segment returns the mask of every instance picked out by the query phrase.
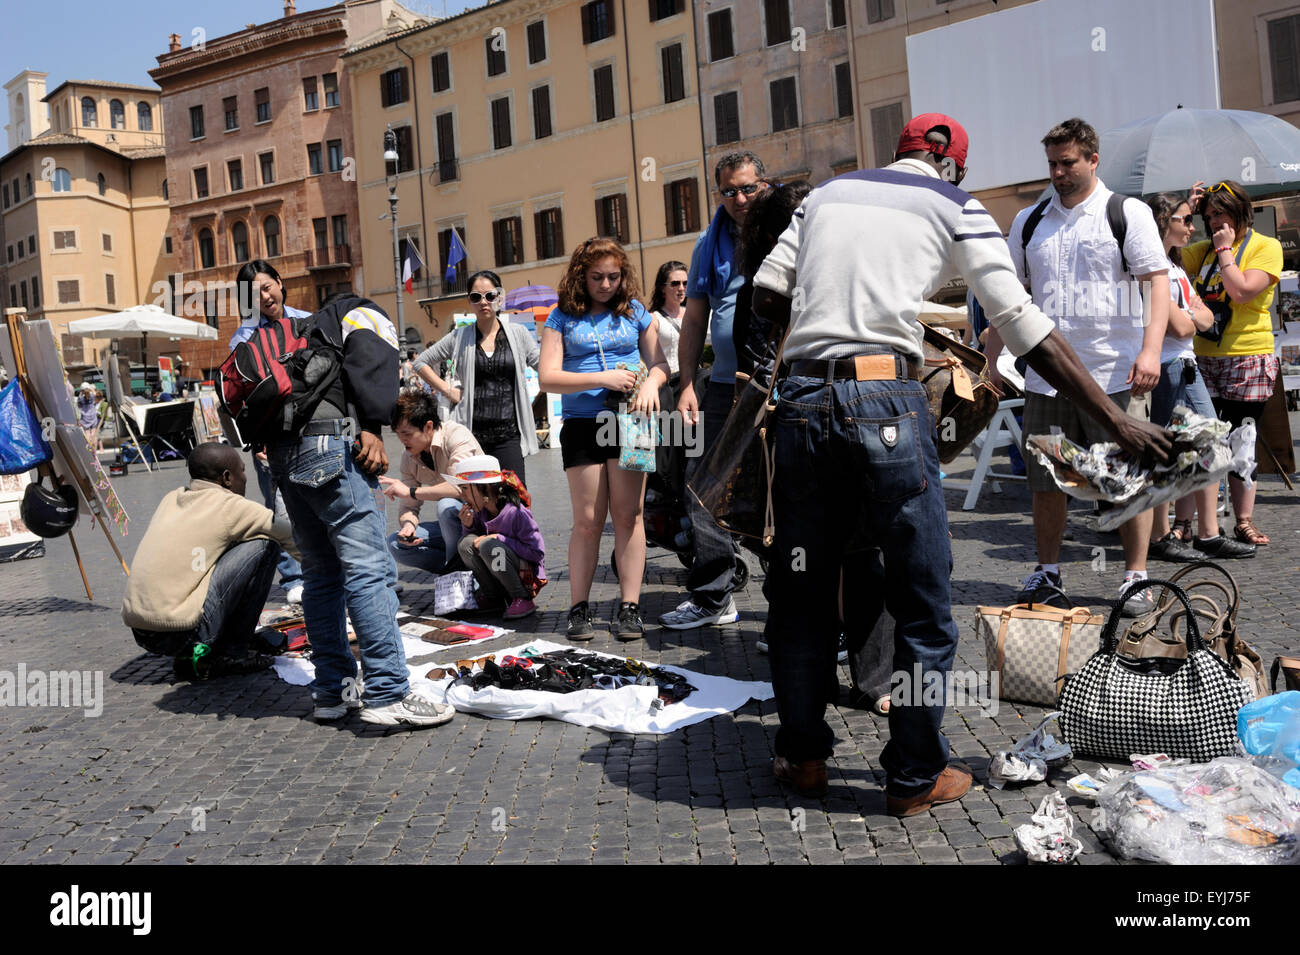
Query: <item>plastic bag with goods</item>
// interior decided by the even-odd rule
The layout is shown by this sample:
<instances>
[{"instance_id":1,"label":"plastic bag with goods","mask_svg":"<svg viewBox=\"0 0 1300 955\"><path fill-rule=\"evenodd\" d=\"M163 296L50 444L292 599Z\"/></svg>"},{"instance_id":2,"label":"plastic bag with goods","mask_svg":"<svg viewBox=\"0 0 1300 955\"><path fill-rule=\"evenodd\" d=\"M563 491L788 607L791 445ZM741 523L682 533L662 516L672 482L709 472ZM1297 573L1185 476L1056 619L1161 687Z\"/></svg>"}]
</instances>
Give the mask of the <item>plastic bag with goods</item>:
<instances>
[{"instance_id":1,"label":"plastic bag with goods","mask_svg":"<svg viewBox=\"0 0 1300 955\"><path fill-rule=\"evenodd\" d=\"M1071 862L1083 849L1082 843L1073 837L1074 820L1061 793L1055 791L1043 798L1028 824L1017 827L1013 834L1018 847L1025 852L1030 862L1064 864Z\"/></svg>"},{"instance_id":2,"label":"plastic bag with goods","mask_svg":"<svg viewBox=\"0 0 1300 955\"><path fill-rule=\"evenodd\" d=\"M1100 792L1093 827L1111 839L1116 852L1124 857L1173 864L1275 864L1300 862L1300 791L1287 785L1260 764L1238 757L1219 757L1208 763L1174 766L1122 775Z\"/></svg>"},{"instance_id":3,"label":"plastic bag with goods","mask_svg":"<svg viewBox=\"0 0 1300 955\"><path fill-rule=\"evenodd\" d=\"M1237 733L1244 749L1253 755L1274 757L1291 765L1282 777L1283 781L1294 787L1300 788L1300 691L1286 691L1248 704L1239 710L1237 720Z\"/></svg>"},{"instance_id":4,"label":"plastic bag with goods","mask_svg":"<svg viewBox=\"0 0 1300 955\"><path fill-rule=\"evenodd\" d=\"M1036 782L1045 780L1049 767L1060 765L1072 758L1072 750L1068 744L1058 740L1047 732L1047 727L1061 715L1058 711L1046 715L1029 735L1017 742L1013 748L996 753L990 762L988 785L1000 791L1008 782Z\"/></svg>"}]
</instances>

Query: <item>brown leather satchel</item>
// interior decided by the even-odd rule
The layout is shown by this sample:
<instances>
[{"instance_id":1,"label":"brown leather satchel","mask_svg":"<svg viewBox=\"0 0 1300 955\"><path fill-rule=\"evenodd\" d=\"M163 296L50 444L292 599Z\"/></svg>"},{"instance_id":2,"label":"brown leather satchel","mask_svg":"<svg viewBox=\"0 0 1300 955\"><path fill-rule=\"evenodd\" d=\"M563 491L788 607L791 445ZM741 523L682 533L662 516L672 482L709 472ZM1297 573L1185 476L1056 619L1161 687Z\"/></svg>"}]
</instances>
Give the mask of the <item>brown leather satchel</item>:
<instances>
[{"instance_id":1,"label":"brown leather satchel","mask_svg":"<svg viewBox=\"0 0 1300 955\"><path fill-rule=\"evenodd\" d=\"M1219 565L1209 561L1200 561L1186 565L1168 579L1170 583L1178 584L1185 592L1207 647L1231 666L1234 672L1251 686L1257 700L1270 694L1266 669L1261 656L1237 634L1237 616L1240 600L1239 587L1232 574ZM1157 658L1181 660L1186 658L1186 619L1188 612L1170 590L1164 589L1155 609L1135 620L1119 641L1117 654L1132 659ZM1214 579L1186 580L1193 572L1211 570L1224 577L1227 583ZM1163 625L1168 627L1168 636L1160 632Z\"/></svg>"},{"instance_id":2,"label":"brown leather satchel","mask_svg":"<svg viewBox=\"0 0 1300 955\"><path fill-rule=\"evenodd\" d=\"M929 409L936 428L936 444L940 463L948 463L958 456L988 425L998 408L1000 397L986 376L986 360L983 354L922 322L925 365L922 381L927 393Z\"/></svg>"}]
</instances>

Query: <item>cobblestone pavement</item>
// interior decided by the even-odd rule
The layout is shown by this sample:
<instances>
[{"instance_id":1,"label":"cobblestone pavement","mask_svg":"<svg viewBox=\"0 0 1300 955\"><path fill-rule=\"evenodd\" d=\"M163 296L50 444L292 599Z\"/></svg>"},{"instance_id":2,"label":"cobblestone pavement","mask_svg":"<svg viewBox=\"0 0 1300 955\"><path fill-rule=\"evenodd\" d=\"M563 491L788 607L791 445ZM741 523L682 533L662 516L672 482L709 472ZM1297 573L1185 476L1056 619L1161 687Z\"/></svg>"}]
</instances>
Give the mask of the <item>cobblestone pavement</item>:
<instances>
[{"instance_id":1,"label":"cobblestone pavement","mask_svg":"<svg viewBox=\"0 0 1300 955\"><path fill-rule=\"evenodd\" d=\"M826 799L794 797L771 777L776 705L754 703L665 737L612 735L554 721L506 722L462 714L444 728L393 732L349 718L334 726L311 722L309 693L264 673L195 685L174 682L169 662L140 653L119 618L124 579L100 533L83 520L77 534L96 599L87 603L67 538L50 542L47 557L0 566L0 670L102 670L106 700L100 717L49 707L10 708L0 726L0 863L385 862L1013 863L1022 861L1011 836L1045 793L1096 764L1080 760L1039 784L996 792L982 784L989 757L1036 725L1042 709L1005 704L989 719L974 705L949 711L945 726L953 747L976 771L977 786L963 801L901 821L886 816L879 756L889 733L884 719L843 706L827 709L837 740ZM961 634L957 666L982 671L985 655L973 629L973 606L1009 604L1034 559L1024 486L1005 485L1001 495L985 490L977 511L961 512L962 491L948 490L954 554L953 609ZM1300 587L1300 498L1266 477L1256 517L1275 542L1253 560L1232 562L1244 594L1240 629L1269 662L1277 652L1300 650L1295 594ZM742 618L734 625L678 633L649 626L644 643L617 647L649 660L742 679L770 680L768 660L755 649L765 610L757 561L750 557L754 580L737 598ZM545 451L527 462L553 580L520 634L562 635L568 604L566 545L571 520L558 451ZM1062 567L1071 596L1098 608L1112 600L1124 565L1117 537L1087 530L1074 509ZM166 462L154 476L136 468L114 483L132 519L128 560L161 495L186 481L183 462ZM674 555L652 550L642 596L647 622L679 603L685 575ZM1085 865L1116 862L1087 824L1089 803L1066 792L1081 824ZM618 592L607 564L612 538L607 528L593 598L606 619ZM403 569L404 609L420 612L431 608L430 577ZM1109 570L1094 573L1096 547L1103 548ZM593 648L619 652L610 637L601 634ZM520 640L516 635L474 650L478 654ZM972 466L967 456L950 467L956 478Z\"/></svg>"}]
</instances>

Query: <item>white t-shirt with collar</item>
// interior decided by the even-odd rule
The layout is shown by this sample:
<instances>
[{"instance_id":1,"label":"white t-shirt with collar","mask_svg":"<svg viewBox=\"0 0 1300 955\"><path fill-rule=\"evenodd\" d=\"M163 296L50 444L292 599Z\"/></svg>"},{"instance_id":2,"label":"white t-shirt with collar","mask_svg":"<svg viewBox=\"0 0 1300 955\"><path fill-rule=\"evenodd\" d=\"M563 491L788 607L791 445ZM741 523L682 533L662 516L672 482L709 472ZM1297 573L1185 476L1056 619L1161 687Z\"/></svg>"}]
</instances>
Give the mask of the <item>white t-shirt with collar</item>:
<instances>
[{"instance_id":1,"label":"white t-shirt with collar","mask_svg":"<svg viewBox=\"0 0 1300 955\"><path fill-rule=\"evenodd\" d=\"M1022 248L1020 237L1032 206L1020 211L1010 229L1008 244L1014 265L1023 282L1027 258L1033 302L1054 322L1099 386L1110 395L1128 389L1127 375L1142 346L1144 332L1141 295L1134 277L1169 271L1170 264L1150 209L1138 199L1127 198L1123 207L1127 224L1124 251L1130 273L1122 272L1119 249L1106 217L1106 204L1112 193L1099 178L1091 196L1072 209L1066 209L1054 193L1028 244ZM1056 390L1031 368L1026 371L1026 391L1052 396Z\"/></svg>"}]
</instances>

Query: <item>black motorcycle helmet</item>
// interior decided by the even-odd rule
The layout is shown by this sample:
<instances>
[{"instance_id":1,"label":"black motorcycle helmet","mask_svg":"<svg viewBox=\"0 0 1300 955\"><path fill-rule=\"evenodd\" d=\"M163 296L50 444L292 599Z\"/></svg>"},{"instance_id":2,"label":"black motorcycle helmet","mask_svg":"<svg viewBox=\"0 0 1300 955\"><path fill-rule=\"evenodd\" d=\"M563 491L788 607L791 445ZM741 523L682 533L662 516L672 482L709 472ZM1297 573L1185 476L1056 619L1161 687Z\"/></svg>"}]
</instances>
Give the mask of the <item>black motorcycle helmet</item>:
<instances>
[{"instance_id":1,"label":"black motorcycle helmet","mask_svg":"<svg viewBox=\"0 0 1300 955\"><path fill-rule=\"evenodd\" d=\"M54 538L70 532L75 523L79 512L78 496L74 486L62 483L57 490L50 490L40 482L30 484L26 489L20 507L21 517L29 530L42 538Z\"/></svg>"}]
</instances>

